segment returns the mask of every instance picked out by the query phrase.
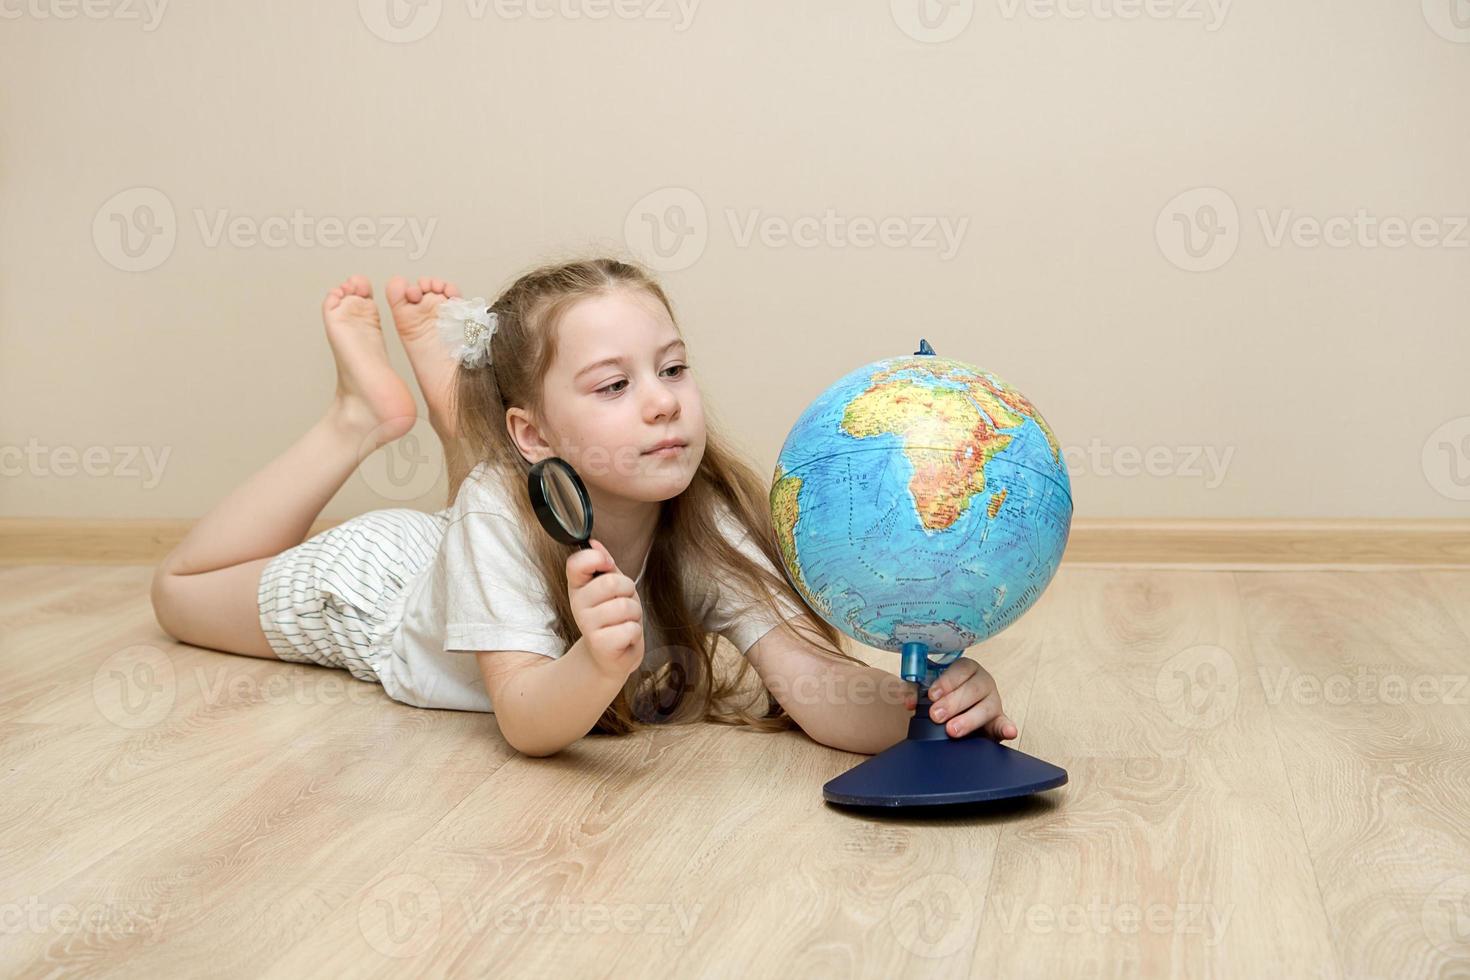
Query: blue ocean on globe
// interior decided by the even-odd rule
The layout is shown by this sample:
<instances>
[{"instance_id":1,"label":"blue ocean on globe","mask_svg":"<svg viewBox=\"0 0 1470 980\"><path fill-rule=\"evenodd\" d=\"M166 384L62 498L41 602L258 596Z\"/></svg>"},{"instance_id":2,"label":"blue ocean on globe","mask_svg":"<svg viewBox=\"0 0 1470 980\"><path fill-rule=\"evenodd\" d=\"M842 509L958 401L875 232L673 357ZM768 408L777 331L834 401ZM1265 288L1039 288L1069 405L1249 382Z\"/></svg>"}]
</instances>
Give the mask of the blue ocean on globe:
<instances>
[{"instance_id":1,"label":"blue ocean on globe","mask_svg":"<svg viewBox=\"0 0 1470 980\"><path fill-rule=\"evenodd\" d=\"M862 644L899 653L905 643L926 643L931 661L942 665L1013 623L1035 603L1055 574L1066 546L1073 509L1069 473L1055 435L1028 399L994 375L960 361L921 353L873 362L844 376L816 398L795 423L780 453L771 490L772 516L787 576L816 613Z\"/></svg>"}]
</instances>

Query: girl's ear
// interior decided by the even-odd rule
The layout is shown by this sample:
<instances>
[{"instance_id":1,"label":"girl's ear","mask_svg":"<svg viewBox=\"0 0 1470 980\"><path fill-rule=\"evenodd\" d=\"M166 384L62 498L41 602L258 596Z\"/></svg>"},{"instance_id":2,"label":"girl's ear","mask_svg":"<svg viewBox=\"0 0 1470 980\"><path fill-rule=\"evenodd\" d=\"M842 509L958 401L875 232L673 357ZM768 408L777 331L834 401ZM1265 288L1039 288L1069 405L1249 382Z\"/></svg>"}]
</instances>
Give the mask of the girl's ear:
<instances>
[{"instance_id":1,"label":"girl's ear","mask_svg":"<svg viewBox=\"0 0 1470 980\"><path fill-rule=\"evenodd\" d=\"M524 409L517 407L507 409L506 419L507 431L524 458L533 463L555 455L555 450L545 439L541 431L529 414Z\"/></svg>"}]
</instances>

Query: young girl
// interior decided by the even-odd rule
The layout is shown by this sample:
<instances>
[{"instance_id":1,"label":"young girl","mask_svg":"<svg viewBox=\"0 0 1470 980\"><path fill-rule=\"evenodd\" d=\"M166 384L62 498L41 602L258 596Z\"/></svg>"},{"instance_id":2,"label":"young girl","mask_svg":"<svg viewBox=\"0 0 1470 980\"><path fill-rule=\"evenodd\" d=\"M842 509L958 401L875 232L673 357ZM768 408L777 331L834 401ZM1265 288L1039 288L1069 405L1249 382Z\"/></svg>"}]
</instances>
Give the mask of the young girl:
<instances>
[{"instance_id":1,"label":"young girl","mask_svg":"<svg viewBox=\"0 0 1470 980\"><path fill-rule=\"evenodd\" d=\"M207 514L159 566L151 599L161 628L182 642L245 655L343 668L410 706L494 712L507 743L527 755L551 755L593 730L621 734L653 722L703 720L777 730L796 725L820 743L872 754L904 738L916 700L915 686L844 653L836 629L808 611L780 568L764 482L708 424L686 346L663 288L636 264L603 258L538 268L520 277L493 303L464 301L454 285L437 279L389 280L387 300L447 459L450 505L435 513L399 508L370 511L303 541L312 522L366 455L407 432L416 418L412 394L390 366L369 282L356 275L328 293L322 312L339 379L326 413L298 441ZM570 461L588 487L597 537L586 551L555 542L536 521L526 489L529 466L552 455ZM979 729L996 739L1016 737L990 674L962 657L932 687L932 717L956 737ZM740 701L750 665L765 687L765 711L757 716ZM717 636L723 635L745 656L737 671L717 670ZM459 331L446 345L443 327Z\"/></svg>"}]
</instances>

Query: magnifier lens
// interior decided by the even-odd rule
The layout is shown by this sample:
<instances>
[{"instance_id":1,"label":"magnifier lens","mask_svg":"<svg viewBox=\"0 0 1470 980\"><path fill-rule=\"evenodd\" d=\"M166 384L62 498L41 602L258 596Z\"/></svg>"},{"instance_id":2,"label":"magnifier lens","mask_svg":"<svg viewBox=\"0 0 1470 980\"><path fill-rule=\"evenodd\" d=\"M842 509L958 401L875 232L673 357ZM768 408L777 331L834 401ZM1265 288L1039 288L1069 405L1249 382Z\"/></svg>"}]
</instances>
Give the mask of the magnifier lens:
<instances>
[{"instance_id":1,"label":"magnifier lens","mask_svg":"<svg viewBox=\"0 0 1470 980\"><path fill-rule=\"evenodd\" d=\"M585 549L590 547L593 518L590 499L582 482L570 464L557 457L550 457L534 464L528 474L527 488L538 520L546 531L558 542Z\"/></svg>"},{"instance_id":2,"label":"magnifier lens","mask_svg":"<svg viewBox=\"0 0 1470 980\"><path fill-rule=\"evenodd\" d=\"M559 466L548 466L543 470L542 479L545 497L559 523L571 535L578 538L586 538L588 533L588 516L583 505L583 496L578 490L567 470Z\"/></svg>"}]
</instances>

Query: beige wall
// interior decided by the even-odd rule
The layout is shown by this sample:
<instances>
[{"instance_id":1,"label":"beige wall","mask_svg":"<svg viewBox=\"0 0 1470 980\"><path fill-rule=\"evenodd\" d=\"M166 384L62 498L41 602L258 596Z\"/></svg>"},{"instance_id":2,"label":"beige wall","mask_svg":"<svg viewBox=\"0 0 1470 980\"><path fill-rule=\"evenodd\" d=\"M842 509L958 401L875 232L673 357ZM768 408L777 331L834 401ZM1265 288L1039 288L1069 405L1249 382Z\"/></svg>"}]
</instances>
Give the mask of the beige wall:
<instances>
[{"instance_id":1,"label":"beige wall","mask_svg":"<svg viewBox=\"0 0 1470 980\"><path fill-rule=\"evenodd\" d=\"M431 0L395 29L382 2L187 4L53 0L0 0L2 246L0 260L0 515L195 517L288 442L324 408L334 377L316 309L324 291L350 272L437 274L487 297L527 264L590 248L636 251L664 269L710 403L763 469L771 468L790 423L825 384L866 361L914 350L918 340L1000 374L1033 398L1070 450L1078 516L1457 516L1470 507L1470 395L1467 391L1470 181L1470 10L1445 1L1155 0L958 0L925 26L909 3L620 1L619 14L594 20L598 0L523 1ZM399 482L379 457L329 505L329 518L387 505L439 506L442 487L424 428L420 445L398 448ZM846 230L818 231L811 247L780 239L829 209L844 222L889 220L890 243L858 248ZM304 223L283 248L252 243L247 233L300 210ZM366 219L370 241L337 246L330 224ZM127 250L119 222L163 230ZM1327 225L1344 245L1313 243L1312 223ZM248 231L213 239L220 216ZM1396 248L1375 244L1383 233L1420 239ZM423 250L393 219L429 232ZM664 253L651 252L650 223L662 225ZM958 236L949 255L939 226Z\"/></svg>"}]
</instances>

